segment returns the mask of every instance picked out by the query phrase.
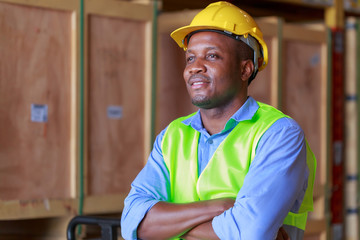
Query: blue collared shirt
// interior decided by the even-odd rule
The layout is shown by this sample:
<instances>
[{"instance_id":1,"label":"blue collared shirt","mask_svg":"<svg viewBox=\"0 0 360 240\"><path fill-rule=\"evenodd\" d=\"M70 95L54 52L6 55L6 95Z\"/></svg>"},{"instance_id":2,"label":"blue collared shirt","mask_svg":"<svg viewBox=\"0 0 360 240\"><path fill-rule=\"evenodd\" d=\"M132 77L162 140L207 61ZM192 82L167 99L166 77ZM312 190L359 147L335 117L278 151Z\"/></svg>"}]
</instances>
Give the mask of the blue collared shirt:
<instances>
[{"instance_id":1,"label":"blue collared shirt","mask_svg":"<svg viewBox=\"0 0 360 240\"><path fill-rule=\"evenodd\" d=\"M299 209L307 187L308 169L306 163L306 148L304 134L299 125L293 120L289 118L282 118L275 122L264 134L259 142L256 153L242 187L237 196L235 205L231 208L213 219L212 224L214 230L220 239L274 239L285 217L289 211L296 213ZM169 173L164 163L161 146L162 139L166 130L165 128L156 138L153 149L145 166L132 183L130 192L126 199L121 221L123 239L137 239L137 227L145 215L158 201L168 201ZM201 173L219 145L239 122L251 119L259 107L257 102L250 96L243 106L230 118L221 132L210 136L202 124L200 112L182 122L200 132L198 152L199 175Z\"/></svg>"}]
</instances>

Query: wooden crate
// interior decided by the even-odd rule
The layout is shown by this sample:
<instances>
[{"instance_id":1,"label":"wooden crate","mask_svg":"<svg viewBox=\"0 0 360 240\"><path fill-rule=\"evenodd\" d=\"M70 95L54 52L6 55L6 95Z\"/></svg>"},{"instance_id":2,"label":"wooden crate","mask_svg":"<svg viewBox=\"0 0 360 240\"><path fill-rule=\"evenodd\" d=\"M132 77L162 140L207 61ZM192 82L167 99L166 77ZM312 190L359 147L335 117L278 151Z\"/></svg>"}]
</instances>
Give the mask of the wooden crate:
<instances>
[{"instance_id":1,"label":"wooden crate","mask_svg":"<svg viewBox=\"0 0 360 240\"><path fill-rule=\"evenodd\" d=\"M0 1L0 53L0 129L0 219L26 218L64 214L69 212L69 208L65 206L69 200L75 197L75 167L77 145L76 120L76 101L77 48L76 17L77 5L69 0L50 4L48 1L15 1Z\"/></svg>"},{"instance_id":2,"label":"wooden crate","mask_svg":"<svg viewBox=\"0 0 360 240\"><path fill-rule=\"evenodd\" d=\"M264 41L266 42L268 49L268 63L264 70L260 71L252 82L249 87L249 95L258 101L266 103L271 105L277 107L279 99L278 98L279 73L278 64L280 51L279 32L281 28L282 24L282 20L280 18L272 17L268 17L266 18L260 18L256 19L257 24L263 33Z\"/></svg>"},{"instance_id":3,"label":"wooden crate","mask_svg":"<svg viewBox=\"0 0 360 240\"><path fill-rule=\"evenodd\" d=\"M327 41L327 31L323 25L319 26L288 24L284 24L283 28L282 49L282 68L281 101L280 108L298 122L303 129L306 137L317 159L317 169L315 181L314 196L314 212L310 213L310 218L308 222L309 229L314 226L322 226L322 228L315 228L318 230L317 234L320 239L324 239L326 235L325 214L325 192L328 151L329 125L328 119L329 105L327 66L328 56ZM311 230L311 234L314 235L315 230ZM319 220L321 224L318 224Z\"/></svg>"},{"instance_id":4,"label":"wooden crate","mask_svg":"<svg viewBox=\"0 0 360 240\"><path fill-rule=\"evenodd\" d=\"M318 29L313 28L287 24L284 27L283 41L282 82L282 103L280 107L288 114L298 121L304 130L310 145L314 153L318 160L318 165L319 169L327 169L320 164L326 163L322 159L326 158L326 152L327 126L327 113L329 110L327 104L328 97L327 74L327 33L324 28ZM326 179L325 172L317 172L316 184L324 184Z\"/></svg>"},{"instance_id":5,"label":"wooden crate","mask_svg":"<svg viewBox=\"0 0 360 240\"><path fill-rule=\"evenodd\" d=\"M123 207L123 201L130 188L130 183L143 166L150 151L151 79L151 56L153 5L115 0L86 0L82 9L78 1L68 0L57 1L37 0L0 0L0 47L1 51L0 62L0 108L1 112L0 121L1 130L0 141L0 220L27 219L76 215L80 211L86 214L120 212ZM81 50L83 46L84 52L84 82L81 81ZM82 22L84 26L84 36L80 38ZM81 138L81 128L84 128L84 138ZM83 90L83 104L80 99ZM84 118L80 117L83 108ZM83 171L83 180L79 179Z\"/></svg>"},{"instance_id":6,"label":"wooden crate","mask_svg":"<svg viewBox=\"0 0 360 240\"><path fill-rule=\"evenodd\" d=\"M185 55L183 49L179 48L178 46L170 36L170 33L179 27L187 25L198 12L198 10L188 11L172 13L164 13L159 15L158 20L158 58L157 71L158 73L156 93L156 103L155 114L156 112L155 133L158 134L162 130L173 120L178 117L185 116L197 110L197 107L193 106L189 97L187 91L183 77L183 72L185 65Z\"/></svg>"},{"instance_id":7,"label":"wooden crate","mask_svg":"<svg viewBox=\"0 0 360 240\"><path fill-rule=\"evenodd\" d=\"M99 199L99 206L93 205L86 205L91 209L84 209L86 213L122 211L124 197L129 193L131 183L144 165L150 151L151 77L151 54L153 5L136 4L120 1L107 0L105 5L103 1L87 0L85 6L86 32L87 39L86 44L86 80L85 87L87 95L85 109L86 117L85 124L86 128L85 145L85 195L95 200ZM100 201L115 199L118 201L103 205Z\"/></svg>"}]
</instances>

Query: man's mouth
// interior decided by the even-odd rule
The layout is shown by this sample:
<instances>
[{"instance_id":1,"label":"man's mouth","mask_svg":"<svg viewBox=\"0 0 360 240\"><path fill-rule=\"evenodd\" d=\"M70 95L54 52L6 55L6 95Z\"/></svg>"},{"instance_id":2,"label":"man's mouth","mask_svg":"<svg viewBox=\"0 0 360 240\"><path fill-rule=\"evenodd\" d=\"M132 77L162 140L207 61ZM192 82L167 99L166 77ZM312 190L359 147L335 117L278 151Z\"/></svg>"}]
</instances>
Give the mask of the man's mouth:
<instances>
[{"instance_id":1,"label":"man's mouth","mask_svg":"<svg viewBox=\"0 0 360 240\"><path fill-rule=\"evenodd\" d=\"M195 82L191 85L193 86L200 85L204 83L205 82Z\"/></svg>"},{"instance_id":2,"label":"man's mouth","mask_svg":"<svg viewBox=\"0 0 360 240\"><path fill-rule=\"evenodd\" d=\"M205 86L206 85L210 83L210 81L207 77L200 75L194 75L189 79L188 84L192 87L190 88L197 89L198 89Z\"/></svg>"}]
</instances>

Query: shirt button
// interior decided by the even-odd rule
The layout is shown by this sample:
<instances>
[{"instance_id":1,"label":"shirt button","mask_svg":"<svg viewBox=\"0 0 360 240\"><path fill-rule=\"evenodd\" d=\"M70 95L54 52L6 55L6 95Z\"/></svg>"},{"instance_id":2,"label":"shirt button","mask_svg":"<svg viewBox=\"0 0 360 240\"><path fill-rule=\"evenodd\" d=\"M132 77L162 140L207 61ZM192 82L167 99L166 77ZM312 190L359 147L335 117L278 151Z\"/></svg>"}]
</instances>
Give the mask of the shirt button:
<instances>
[{"instance_id":1,"label":"shirt button","mask_svg":"<svg viewBox=\"0 0 360 240\"><path fill-rule=\"evenodd\" d=\"M211 144L213 143L213 140L209 139L211 140L208 140L208 143Z\"/></svg>"}]
</instances>

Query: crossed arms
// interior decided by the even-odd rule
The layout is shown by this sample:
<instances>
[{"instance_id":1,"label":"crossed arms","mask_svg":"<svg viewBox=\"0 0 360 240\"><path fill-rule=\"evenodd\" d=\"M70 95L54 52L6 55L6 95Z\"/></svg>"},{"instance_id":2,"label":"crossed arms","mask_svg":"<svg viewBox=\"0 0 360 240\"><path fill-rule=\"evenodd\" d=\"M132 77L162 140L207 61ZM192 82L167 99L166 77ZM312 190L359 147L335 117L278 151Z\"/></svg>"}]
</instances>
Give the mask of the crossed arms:
<instances>
[{"instance_id":1,"label":"crossed arms","mask_svg":"<svg viewBox=\"0 0 360 240\"><path fill-rule=\"evenodd\" d=\"M233 200L227 202L222 199L183 204L167 203L169 188L167 170L162 161L160 145L156 143L146 166L132 184L132 189L126 200L122 218L122 233L124 238L129 239L141 238L146 239L165 239L177 236L186 239L217 239L217 235L223 239L274 239L279 231L282 221L290 210L296 211L295 202L301 202L301 192L305 190L303 186L307 181L306 164L303 160L306 153L303 137L298 137L298 131L292 127L283 128L284 122L279 122L280 131L274 131L266 139L264 135L262 139L263 145L259 144L258 150L263 153L256 156L246 177L242 188L237 197L235 205ZM286 141L280 136L287 135ZM265 148L266 155L261 150Z\"/></svg>"},{"instance_id":2,"label":"crossed arms","mask_svg":"<svg viewBox=\"0 0 360 240\"><path fill-rule=\"evenodd\" d=\"M162 239L168 239L177 236L186 239L218 239L211 225L211 220L216 216L222 213L233 206L235 201L233 199L225 198L223 199L219 199L182 204L176 204L164 202L159 202L148 212L138 228L138 237L141 239L157 240Z\"/></svg>"},{"instance_id":3,"label":"crossed arms","mask_svg":"<svg viewBox=\"0 0 360 240\"><path fill-rule=\"evenodd\" d=\"M215 240L219 239L212 227L211 220L216 216L222 213L233 206L235 202L233 199L227 198L217 199L205 201L189 203L187 204L175 204L164 202L157 203L147 214L139 226L138 231L138 236L140 239L153 240L169 239L175 236L181 237L182 239L193 240L204 239L211 240ZM285 240L290 239L284 229L280 228L278 232L276 240Z\"/></svg>"}]
</instances>

